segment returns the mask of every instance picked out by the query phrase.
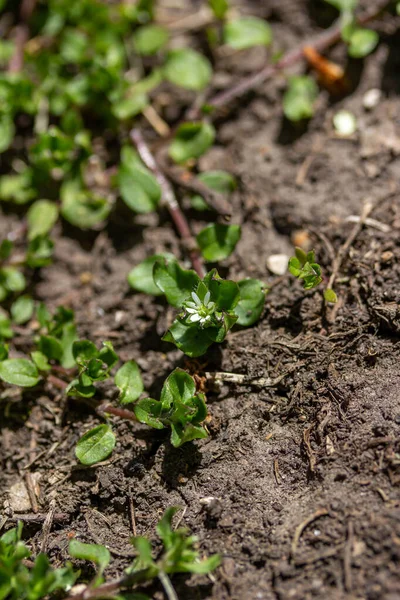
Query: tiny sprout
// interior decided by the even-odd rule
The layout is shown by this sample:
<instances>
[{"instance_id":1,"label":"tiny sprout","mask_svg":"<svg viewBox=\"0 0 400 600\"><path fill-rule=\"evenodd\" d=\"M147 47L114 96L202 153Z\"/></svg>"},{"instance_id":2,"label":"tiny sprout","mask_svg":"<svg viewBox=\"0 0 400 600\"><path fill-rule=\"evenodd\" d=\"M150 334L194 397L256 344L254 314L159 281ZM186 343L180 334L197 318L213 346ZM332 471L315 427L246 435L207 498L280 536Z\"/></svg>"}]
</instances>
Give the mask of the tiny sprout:
<instances>
[{"instance_id":1,"label":"tiny sprout","mask_svg":"<svg viewBox=\"0 0 400 600\"><path fill-rule=\"evenodd\" d=\"M315 262L315 256L314 251L306 252L297 246L295 249L295 256L290 258L288 267L291 274L299 279L304 281L304 289L308 290L317 286L322 282L321 269L320 265Z\"/></svg>"}]
</instances>

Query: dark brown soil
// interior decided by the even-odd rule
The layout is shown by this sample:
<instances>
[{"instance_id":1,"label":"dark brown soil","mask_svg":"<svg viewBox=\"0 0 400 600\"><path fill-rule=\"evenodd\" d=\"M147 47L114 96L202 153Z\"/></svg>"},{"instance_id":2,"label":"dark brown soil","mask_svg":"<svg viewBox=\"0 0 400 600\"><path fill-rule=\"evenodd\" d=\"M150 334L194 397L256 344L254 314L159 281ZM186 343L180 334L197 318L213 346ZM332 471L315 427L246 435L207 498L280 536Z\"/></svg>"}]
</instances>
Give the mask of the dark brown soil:
<instances>
[{"instance_id":1,"label":"dark brown soil","mask_svg":"<svg viewBox=\"0 0 400 600\"><path fill-rule=\"evenodd\" d=\"M147 391L156 395L166 375L178 365L201 375L204 370L243 373L252 378L285 376L275 388L229 385L208 392L210 438L173 449L164 433L112 418L119 442L110 460L89 469L78 465L73 452L79 436L99 420L77 401L66 400L51 385L21 394L8 391L1 404L1 502L7 506L10 487L31 473L40 476L39 514L46 514L53 498L60 517L54 524L46 546L56 565L67 559L67 547L71 534L84 541L107 544L114 558L107 575L121 574L132 553L129 497L134 501L137 533L155 538L154 526L165 508L174 504L184 508L183 521L198 537L202 554L222 553L223 563L212 577L173 578L179 599L248 600L360 599L393 600L400 598L400 435L400 284L400 200L393 192L400 176L399 34L388 20L380 26L382 42L371 57L350 67L359 74L357 86L347 98L334 102L322 91L317 114L307 128L296 128L283 121L280 102L283 79L275 79L240 101L218 126L217 146L200 160L200 169L226 168L239 178L240 188L233 198L233 222L242 224L242 238L233 256L220 269L234 279L252 275L271 285L277 279L268 272L265 260L273 253L291 253L298 230L305 230L327 277L332 270L331 246L336 254L355 225L346 218L359 215L366 199L377 203L369 222L357 236L341 269L336 287L340 303L325 309L321 289L304 292L300 283L287 276L271 289L261 321L251 329L234 331L221 347L214 347L202 362L184 359L181 353L159 339L171 315L163 301L131 292L125 278L131 268L153 252L171 251L184 260L175 231L164 213L144 218L117 215L104 231L87 236L69 227L58 231L54 264L42 270L33 292L50 306L69 305L75 309L80 335L96 342L111 339L123 360L134 358L142 370ZM252 11L271 18L282 49L291 47L318 29L319 20L306 2L270 1ZM257 49L221 59L221 78L225 81L263 66ZM350 139L339 139L332 133L332 115L343 106L358 118L358 132ZM377 108L366 112L361 103L366 90L382 88L382 98ZM42 524L26 523L25 534L35 552L43 538ZM18 220L12 213L2 219L1 233L16 227ZM330 55L342 64L346 61L343 46L337 46ZM204 225L195 214L187 213L196 232ZM114 389L104 386L104 397L115 399ZM305 161L310 164L301 182L298 177ZM5 507L4 517L18 518ZM154 598L164 597L154 588Z\"/></svg>"}]
</instances>

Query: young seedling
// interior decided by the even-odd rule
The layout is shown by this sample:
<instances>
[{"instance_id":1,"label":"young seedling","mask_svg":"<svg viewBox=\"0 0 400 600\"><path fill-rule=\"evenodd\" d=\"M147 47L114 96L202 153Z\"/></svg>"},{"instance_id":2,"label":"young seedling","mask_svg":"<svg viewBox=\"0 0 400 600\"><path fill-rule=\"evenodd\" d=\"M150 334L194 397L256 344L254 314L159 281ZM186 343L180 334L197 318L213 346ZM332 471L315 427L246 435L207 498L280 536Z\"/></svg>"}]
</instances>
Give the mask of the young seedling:
<instances>
[{"instance_id":1,"label":"young seedling","mask_svg":"<svg viewBox=\"0 0 400 600\"><path fill-rule=\"evenodd\" d=\"M42 553L38 554L31 567L27 568L25 561L31 556L31 552L21 539L22 531L22 522L17 527L9 530L0 537L0 598L10 600L40 600L58 591L68 591L73 585L79 575L79 571L73 571L72 565L68 562L64 567L53 568L46 554Z\"/></svg>"},{"instance_id":2,"label":"young seedling","mask_svg":"<svg viewBox=\"0 0 400 600\"><path fill-rule=\"evenodd\" d=\"M67 600L90 600L94 598L122 598L129 591L129 598L136 600L150 600L146 594L134 593L140 585L158 578L169 600L176 600L177 596L172 586L170 576L177 573L187 573L206 574L211 572L219 566L221 560L219 555L213 555L208 558L201 558L197 549L197 537L190 535L188 529L183 527L174 529L172 525L173 518L180 507L169 507L156 526L156 530L163 547L161 552L154 559L151 541L146 537L136 537L132 539L132 543L138 553L137 557L121 578L104 582L104 571L110 561L110 554L106 547L96 544L88 544L72 539L69 546L69 552L72 557L92 562L96 565L97 571L92 581L81 591L73 590L73 594Z\"/></svg>"},{"instance_id":3,"label":"young seedling","mask_svg":"<svg viewBox=\"0 0 400 600\"><path fill-rule=\"evenodd\" d=\"M373 52L379 41L379 36L376 31L360 27L357 23L355 12L358 4L358 0L324 0L340 11L341 31L342 39L348 46L348 54L353 58L362 58Z\"/></svg>"},{"instance_id":4,"label":"young seedling","mask_svg":"<svg viewBox=\"0 0 400 600\"><path fill-rule=\"evenodd\" d=\"M76 395L88 398L93 397L96 391L94 383L106 380L110 375L110 370L118 361L118 356L115 352L111 343L107 341L103 343L103 347L99 350L90 340L73 341L72 348L72 354L79 370L78 377L71 382L66 389L67 395Z\"/></svg>"},{"instance_id":5,"label":"young seedling","mask_svg":"<svg viewBox=\"0 0 400 600\"><path fill-rule=\"evenodd\" d=\"M196 386L192 377L181 369L175 369L168 377L164 383L159 401L149 398L139 400L134 406L134 414L139 421L157 429L170 428L171 432L170 441L174 447L179 447L186 442L207 437L207 431L202 423L207 416L207 410L205 402L205 396L201 393L196 391Z\"/></svg>"},{"instance_id":6,"label":"young seedling","mask_svg":"<svg viewBox=\"0 0 400 600\"><path fill-rule=\"evenodd\" d=\"M133 412L114 408L108 405L104 408L104 413L114 412L118 416L138 421L156 429L162 429L167 428L171 430L170 440L173 447L179 447L186 442L207 437L208 433L204 426L203 422L207 416L207 411L204 395L198 392L193 378L183 370L177 369L170 374L164 383L159 401L151 398L138 399L143 391L143 383L137 366L134 361L128 361L116 373L114 381L120 391L119 401L122 405L133 404ZM116 437L108 424L102 424L88 431L80 438L75 451L76 456L81 463L89 465L105 460L113 450L116 443ZM76 385L73 391L76 395L80 387Z\"/></svg>"},{"instance_id":7,"label":"young seedling","mask_svg":"<svg viewBox=\"0 0 400 600\"><path fill-rule=\"evenodd\" d=\"M295 256L290 258L288 267L291 274L304 282L304 289L308 290L318 286L322 281L321 268L319 264L315 262L315 256L314 251L306 252L297 246L295 249ZM336 294L332 289L328 288L324 292L324 297L327 302L334 303L338 300Z\"/></svg>"},{"instance_id":8,"label":"young seedling","mask_svg":"<svg viewBox=\"0 0 400 600\"><path fill-rule=\"evenodd\" d=\"M304 282L304 289L307 290L311 289L317 286L322 282L321 269L320 265L315 262L315 256L314 251L306 252L297 246L295 249L295 256L289 259L289 270L292 275Z\"/></svg>"}]
</instances>

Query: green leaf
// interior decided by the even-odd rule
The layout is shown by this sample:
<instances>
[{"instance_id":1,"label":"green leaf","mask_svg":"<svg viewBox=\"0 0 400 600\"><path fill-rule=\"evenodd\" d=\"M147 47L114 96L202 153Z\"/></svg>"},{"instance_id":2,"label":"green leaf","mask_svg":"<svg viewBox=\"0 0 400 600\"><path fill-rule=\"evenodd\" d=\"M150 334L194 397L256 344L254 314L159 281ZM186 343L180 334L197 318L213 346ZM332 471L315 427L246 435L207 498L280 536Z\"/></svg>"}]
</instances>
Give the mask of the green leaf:
<instances>
[{"instance_id":1,"label":"green leaf","mask_svg":"<svg viewBox=\"0 0 400 600\"><path fill-rule=\"evenodd\" d=\"M7 383L23 387L33 387L39 382L39 373L34 363L28 359L8 359L0 362L0 378Z\"/></svg>"},{"instance_id":2,"label":"green leaf","mask_svg":"<svg viewBox=\"0 0 400 600\"><path fill-rule=\"evenodd\" d=\"M45 235L49 233L58 219L58 208L56 204L48 200L39 200L32 204L27 214L28 230L28 239L31 240L40 235Z\"/></svg>"},{"instance_id":3,"label":"green leaf","mask_svg":"<svg viewBox=\"0 0 400 600\"><path fill-rule=\"evenodd\" d=\"M155 262L153 273L154 282L165 295L169 304L176 307L181 307L183 303L190 295L192 291L199 284L200 279L196 273L192 270L188 270L182 269L176 261L172 261L168 263Z\"/></svg>"},{"instance_id":4,"label":"green leaf","mask_svg":"<svg viewBox=\"0 0 400 600\"><path fill-rule=\"evenodd\" d=\"M35 198L37 192L33 189L32 182L32 173L27 167L23 172L15 175L5 175L0 178L0 200L9 201L19 204L24 204Z\"/></svg>"},{"instance_id":5,"label":"green leaf","mask_svg":"<svg viewBox=\"0 0 400 600\"><path fill-rule=\"evenodd\" d=\"M199 122L185 123L179 126L175 136L169 148L169 155L176 163L183 163L190 159L199 157L207 151L209 147L213 144L215 136L215 130L211 124Z\"/></svg>"},{"instance_id":6,"label":"green leaf","mask_svg":"<svg viewBox=\"0 0 400 600\"><path fill-rule=\"evenodd\" d=\"M239 225L209 224L197 235L197 242L204 258L209 262L216 262L227 258L234 250L241 235L241 229Z\"/></svg>"},{"instance_id":7,"label":"green leaf","mask_svg":"<svg viewBox=\"0 0 400 600\"><path fill-rule=\"evenodd\" d=\"M189 423L184 426L178 423L171 423L171 443L176 449L186 443L195 439L203 439L208 437L208 433L203 427L194 425Z\"/></svg>"},{"instance_id":8,"label":"green leaf","mask_svg":"<svg viewBox=\"0 0 400 600\"><path fill-rule=\"evenodd\" d=\"M215 340L211 337L213 333L216 334L216 328L210 328L202 329L193 324L188 324L180 319L176 319L167 332L162 338L162 340L173 343L189 357L197 357L203 355Z\"/></svg>"},{"instance_id":9,"label":"green leaf","mask_svg":"<svg viewBox=\"0 0 400 600\"><path fill-rule=\"evenodd\" d=\"M39 371L47 371L51 370L51 366L49 363L47 358L42 352L38 351L32 351L31 354L32 359Z\"/></svg>"},{"instance_id":10,"label":"green leaf","mask_svg":"<svg viewBox=\"0 0 400 600\"><path fill-rule=\"evenodd\" d=\"M140 562L140 567L137 569L145 569L155 565L154 561L152 557L152 549L150 541L146 538L141 536L137 536L132 539L132 543L138 552L139 555L137 561ZM138 567L137 563L135 567Z\"/></svg>"},{"instance_id":11,"label":"green leaf","mask_svg":"<svg viewBox=\"0 0 400 600\"><path fill-rule=\"evenodd\" d=\"M107 365L108 370L110 369L118 362L119 358L117 354L114 350L112 343L108 341L103 342L103 346L98 353L98 357L101 361Z\"/></svg>"},{"instance_id":12,"label":"green leaf","mask_svg":"<svg viewBox=\"0 0 400 600\"><path fill-rule=\"evenodd\" d=\"M41 335L39 341L38 348L48 359L52 359L57 361L61 361L63 354L63 347L60 340L53 336L49 335Z\"/></svg>"},{"instance_id":13,"label":"green leaf","mask_svg":"<svg viewBox=\"0 0 400 600\"><path fill-rule=\"evenodd\" d=\"M308 262L314 262L314 254L306 253L303 249L299 247L295 247L295 255L298 260L299 261L301 266L303 266Z\"/></svg>"},{"instance_id":14,"label":"green leaf","mask_svg":"<svg viewBox=\"0 0 400 600\"><path fill-rule=\"evenodd\" d=\"M61 190L61 213L64 218L73 225L83 229L88 229L97 225L106 219L111 209L111 207L106 199L96 196L90 192L83 189L77 180L70 180L63 184Z\"/></svg>"},{"instance_id":15,"label":"green leaf","mask_svg":"<svg viewBox=\"0 0 400 600\"><path fill-rule=\"evenodd\" d=\"M348 50L348 54L353 58L362 58L366 56L372 52L376 47L379 41L379 36L377 32L369 29L365 29L356 27L350 36Z\"/></svg>"},{"instance_id":16,"label":"green leaf","mask_svg":"<svg viewBox=\"0 0 400 600\"><path fill-rule=\"evenodd\" d=\"M72 348L72 353L75 360L77 364L83 365L89 361L93 358L98 358L99 352L94 343L88 340L78 340L73 343Z\"/></svg>"},{"instance_id":17,"label":"green leaf","mask_svg":"<svg viewBox=\"0 0 400 600\"><path fill-rule=\"evenodd\" d=\"M139 422L146 424L156 429L163 429L165 425L161 422L160 418L162 411L162 406L161 402L150 398L146 398L138 401L134 406L134 413Z\"/></svg>"},{"instance_id":18,"label":"green leaf","mask_svg":"<svg viewBox=\"0 0 400 600\"><path fill-rule=\"evenodd\" d=\"M238 284L231 280L225 280L220 277L215 269L213 269L204 277L204 282L208 287L211 293L212 300L216 303L217 310L222 311L232 311L240 300L240 293Z\"/></svg>"},{"instance_id":19,"label":"green leaf","mask_svg":"<svg viewBox=\"0 0 400 600\"><path fill-rule=\"evenodd\" d=\"M240 299L234 310L238 318L237 324L246 327L253 325L260 317L264 306L265 296L264 286L263 282L256 279L245 279L238 282L240 293Z\"/></svg>"},{"instance_id":20,"label":"green leaf","mask_svg":"<svg viewBox=\"0 0 400 600\"><path fill-rule=\"evenodd\" d=\"M122 165L119 170L118 179L119 188L122 198L128 207L135 212L140 213L146 213L153 212L157 209L161 196L161 189L157 181L150 171L137 164L129 167Z\"/></svg>"},{"instance_id":21,"label":"green leaf","mask_svg":"<svg viewBox=\"0 0 400 600\"><path fill-rule=\"evenodd\" d=\"M318 87L314 80L308 76L293 76L289 78L289 84L283 98L283 108L285 116L290 120L294 122L300 121L304 119L308 119L312 117L314 113L314 103L318 95Z\"/></svg>"},{"instance_id":22,"label":"green leaf","mask_svg":"<svg viewBox=\"0 0 400 600\"><path fill-rule=\"evenodd\" d=\"M289 260L288 268L290 273L296 277L298 278L302 271L302 265L300 261L297 257L291 257Z\"/></svg>"},{"instance_id":23,"label":"green leaf","mask_svg":"<svg viewBox=\"0 0 400 600\"><path fill-rule=\"evenodd\" d=\"M15 133L15 129L14 125L13 120L10 115L3 114L0 118L0 153L2 153L9 148L13 140Z\"/></svg>"},{"instance_id":24,"label":"green leaf","mask_svg":"<svg viewBox=\"0 0 400 600\"><path fill-rule=\"evenodd\" d=\"M11 328L11 322L6 313L0 308L0 341L4 339L12 338L13 336L13 332Z\"/></svg>"},{"instance_id":25,"label":"green leaf","mask_svg":"<svg viewBox=\"0 0 400 600\"><path fill-rule=\"evenodd\" d=\"M332 5L340 11L345 12L353 12L357 6L359 1L360 0L326 0L324 1Z\"/></svg>"},{"instance_id":26,"label":"green leaf","mask_svg":"<svg viewBox=\"0 0 400 600\"><path fill-rule=\"evenodd\" d=\"M7 359L9 354L8 351L8 345L1 343L0 344L0 361L3 361Z\"/></svg>"},{"instance_id":27,"label":"green leaf","mask_svg":"<svg viewBox=\"0 0 400 600\"><path fill-rule=\"evenodd\" d=\"M23 324L27 322L31 319L33 313L34 307L34 300L29 296L25 295L18 298L12 305L10 310L13 321L17 324Z\"/></svg>"},{"instance_id":28,"label":"green leaf","mask_svg":"<svg viewBox=\"0 0 400 600\"><path fill-rule=\"evenodd\" d=\"M237 50L240 50L259 45L269 46L272 40L272 33L269 24L265 21L256 17L240 17L225 24L224 29L224 42L228 45Z\"/></svg>"},{"instance_id":29,"label":"green leaf","mask_svg":"<svg viewBox=\"0 0 400 600\"><path fill-rule=\"evenodd\" d=\"M208 0L208 3L216 18L222 20L225 16L229 7L228 1L226 0Z\"/></svg>"},{"instance_id":30,"label":"green leaf","mask_svg":"<svg viewBox=\"0 0 400 600\"><path fill-rule=\"evenodd\" d=\"M70 382L65 391L67 396L81 396L85 398L89 398L93 397L96 392L96 388L92 385L90 377L83 377L83 374L79 379L75 379Z\"/></svg>"},{"instance_id":31,"label":"green leaf","mask_svg":"<svg viewBox=\"0 0 400 600\"><path fill-rule=\"evenodd\" d=\"M185 48L170 51L164 70L164 75L169 81L178 86L195 91L200 91L206 87L210 81L212 76L212 68L208 60L203 56L194 50L189 48Z\"/></svg>"},{"instance_id":32,"label":"green leaf","mask_svg":"<svg viewBox=\"0 0 400 600\"><path fill-rule=\"evenodd\" d=\"M26 281L24 275L19 271L15 268L11 267L3 267L0 272L0 283L10 292L20 292L24 290L26 286Z\"/></svg>"},{"instance_id":33,"label":"green leaf","mask_svg":"<svg viewBox=\"0 0 400 600\"><path fill-rule=\"evenodd\" d=\"M227 195L236 189L236 180L230 173L220 170L213 170L211 171L204 172L197 176L198 180L212 190L222 194ZM192 207L200 211L209 210L209 207L200 195L194 195L191 199Z\"/></svg>"},{"instance_id":34,"label":"green leaf","mask_svg":"<svg viewBox=\"0 0 400 600\"><path fill-rule=\"evenodd\" d=\"M131 287L137 291L156 296L163 295L163 293L158 286L154 283L153 276L153 269L156 262L170 261L175 260L174 255L167 253L159 254L149 257L132 269L128 275L128 282Z\"/></svg>"},{"instance_id":35,"label":"green leaf","mask_svg":"<svg viewBox=\"0 0 400 600\"><path fill-rule=\"evenodd\" d=\"M54 247L54 243L45 235L39 235L30 241L29 244L27 253L26 264L32 268L37 268L41 267L46 266L51 263L51 259L53 254Z\"/></svg>"},{"instance_id":36,"label":"green leaf","mask_svg":"<svg viewBox=\"0 0 400 600\"><path fill-rule=\"evenodd\" d=\"M329 288L327 288L324 292L324 300L325 298L326 302L335 303L337 302L337 296L333 289Z\"/></svg>"},{"instance_id":37,"label":"green leaf","mask_svg":"<svg viewBox=\"0 0 400 600\"><path fill-rule=\"evenodd\" d=\"M178 368L171 373L165 381L161 393L161 401L164 409L169 409L175 400L178 400L182 402L186 402L194 396L196 392L196 386L193 378L188 373L183 370Z\"/></svg>"},{"instance_id":38,"label":"green leaf","mask_svg":"<svg viewBox=\"0 0 400 600\"><path fill-rule=\"evenodd\" d=\"M6 260L10 256L14 246L13 242L7 239L5 239L1 242L0 247L0 261Z\"/></svg>"},{"instance_id":39,"label":"green leaf","mask_svg":"<svg viewBox=\"0 0 400 600\"><path fill-rule=\"evenodd\" d=\"M115 117L120 120L125 120L134 117L142 112L145 107L149 105L149 100L147 94L140 92L136 92L132 89L127 92L126 95L121 98L115 100L112 104L112 112Z\"/></svg>"},{"instance_id":40,"label":"green leaf","mask_svg":"<svg viewBox=\"0 0 400 600\"><path fill-rule=\"evenodd\" d=\"M105 546L96 544L89 544L83 543L76 539L72 539L69 544L68 552L72 557L83 560L94 562L99 568L101 574L109 563L111 558L109 550Z\"/></svg>"},{"instance_id":41,"label":"green leaf","mask_svg":"<svg viewBox=\"0 0 400 600\"><path fill-rule=\"evenodd\" d=\"M134 47L139 54L146 55L154 55L166 44L169 38L168 32L165 28L155 24L150 24L138 28L134 33L133 36Z\"/></svg>"},{"instance_id":42,"label":"green leaf","mask_svg":"<svg viewBox=\"0 0 400 600\"><path fill-rule=\"evenodd\" d=\"M144 389L144 386L138 366L135 361L132 360L125 363L117 372L114 379L115 384L120 391L119 402L124 405L131 403L137 400Z\"/></svg>"},{"instance_id":43,"label":"green leaf","mask_svg":"<svg viewBox=\"0 0 400 600\"><path fill-rule=\"evenodd\" d=\"M105 460L110 454L114 448L116 443L116 438L109 425L102 424L85 433L78 442L75 451L75 455L82 464L91 465Z\"/></svg>"},{"instance_id":44,"label":"green leaf","mask_svg":"<svg viewBox=\"0 0 400 600\"><path fill-rule=\"evenodd\" d=\"M75 365L75 361L72 350L73 344L77 339L76 325L71 321L70 323L65 323L62 328L61 338L60 339L63 349L63 353L61 361L61 365L65 368L71 368Z\"/></svg>"}]
</instances>

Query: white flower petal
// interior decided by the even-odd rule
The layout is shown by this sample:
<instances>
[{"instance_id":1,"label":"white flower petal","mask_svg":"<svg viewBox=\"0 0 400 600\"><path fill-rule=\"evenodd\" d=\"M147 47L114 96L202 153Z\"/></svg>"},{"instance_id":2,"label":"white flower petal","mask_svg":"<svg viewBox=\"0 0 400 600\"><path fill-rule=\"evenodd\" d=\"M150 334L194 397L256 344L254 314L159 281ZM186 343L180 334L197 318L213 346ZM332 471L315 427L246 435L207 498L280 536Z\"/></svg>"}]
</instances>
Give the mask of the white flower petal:
<instances>
[{"instance_id":1,"label":"white flower petal","mask_svg":"<svg viewBox=\"0 0 400 600\"><path fill-rule=\"evenodd\" d=\"M192 322L196 322L201 321L201 316L198 314L194 314L190 316L189 320Z\"/></svg>"},{"instance_id":2,"label":"white flower petal","mask_svg":"<svg viewBox=\"0 0 400 600\"><path fill-rule=\"evenodd\" d=\"M204 298L203 303L207 306L209 302L210 298L210 291L209 291L205 294Z\"/></svg>"},{"instance_id":3,"label":"white flower petal","mask_svg":"<svg viewBox=\"0 0 400 600\"><path fill-rule=\"evenodd\" d=\"M197 306L194 302L190 302L190 301L185 303L185 306L191 308L197 308Z\"/></svg>"},{"instance_id":4,"label":"white flower petal","mask_svg":"<svg viewBox=\"0 0 400 600\"><path fill-rule=\"evenodd\" d=\"M197 309L195 308L190 308L186 307L186 312L188 312L190 314L194 314L196 313L197 315Z\"/></svg>"},{"instance_id":5,"label":"white flower petal","mask_svg":"<svg viewBox=\"0 0 400 600\"><path fill-rule=\"evenodd\" d=\"M209 311L213 311L215 307L215 302L209 302L207 306L207 308Z\"/></svg>"},{"instance_id":6,"label":"white flower petal","mask_svg":"<svg viewBox=\"0 0 400 600\"><path fill-rule=\"evenodd\" d=\"M201 306L202 303L201 302L198 296L195 292L192 292L191 295L194 301L197 306Z\"/></svg>"}]
</instances>

